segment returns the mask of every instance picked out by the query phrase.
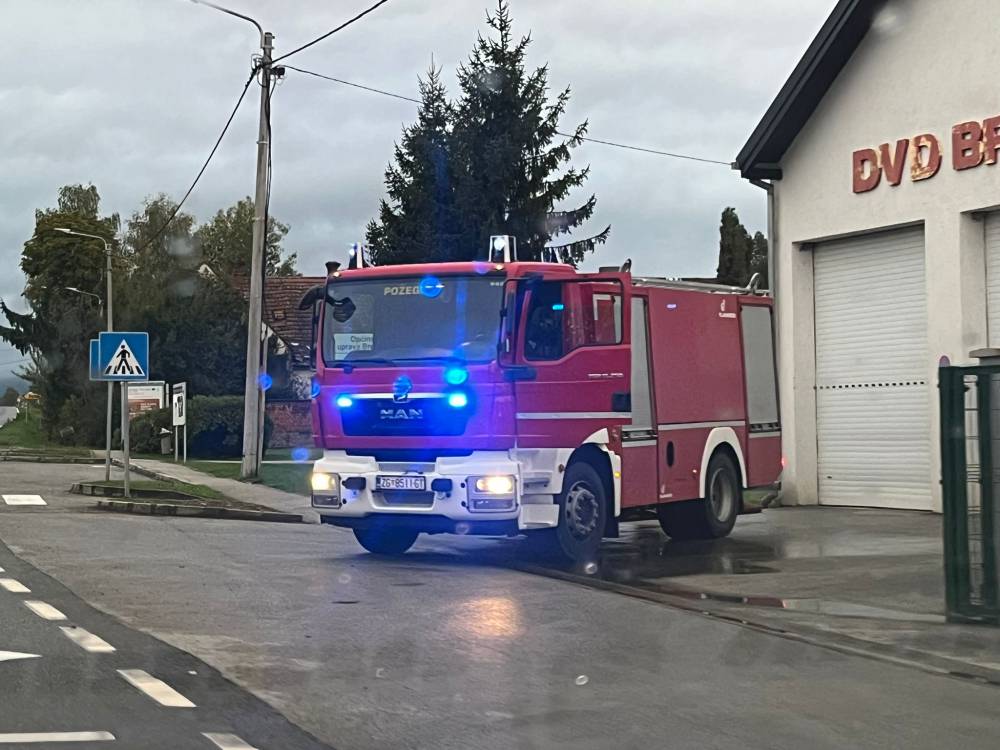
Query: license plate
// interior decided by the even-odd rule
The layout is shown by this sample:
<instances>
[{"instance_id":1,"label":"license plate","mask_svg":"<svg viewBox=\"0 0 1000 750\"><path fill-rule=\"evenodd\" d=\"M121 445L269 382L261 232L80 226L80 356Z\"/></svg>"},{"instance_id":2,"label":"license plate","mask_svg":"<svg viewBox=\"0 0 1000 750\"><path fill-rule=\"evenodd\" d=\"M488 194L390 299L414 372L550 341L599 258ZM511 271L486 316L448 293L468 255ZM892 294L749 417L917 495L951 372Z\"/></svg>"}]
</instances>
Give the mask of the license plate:
<instances>
[{"instance_id":1,"label":"license plate","mask_svg":"<svg viewBox=\"0 0 1000 750\"><path fill-rule=\"evenodd\" d=\"M376 491L386 490L395 491L426 491L426 478L423 476L392 476L378 475L376 478Z\"/></svg>"}]
</instances>

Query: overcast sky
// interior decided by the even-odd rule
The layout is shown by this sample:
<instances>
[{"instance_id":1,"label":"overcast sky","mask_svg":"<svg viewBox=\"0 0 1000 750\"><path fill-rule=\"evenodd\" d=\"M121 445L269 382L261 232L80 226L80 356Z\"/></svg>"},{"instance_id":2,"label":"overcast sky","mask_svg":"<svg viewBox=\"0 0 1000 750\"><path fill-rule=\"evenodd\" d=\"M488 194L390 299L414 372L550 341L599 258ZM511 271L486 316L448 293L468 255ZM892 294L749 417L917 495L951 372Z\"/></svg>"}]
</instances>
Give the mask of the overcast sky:
<instances>
[{"instance_id":1,"label":"overcast sky","mask_svg":"<svg viewBox=\"0 0 1000 750\"><path fill-rule=\"evenodd\" d=\"M129 216L149 194L164 192L179 199L193 178L242 89L258 39L250 24L184 0L0 0L9 65L0 89L0 203L0 297L21 309L23 281L18 264L23 242L32 234L34 209L55 205L58 186L92 181L101 192L103 212ZM563 130L588 119L592 137L731 162L833 6L835 0L511 0L518 33L532 33L529 64L549 64L552 88L571 85L573 93ZM383 193L382 174L402 126L414 119L415 105L290 72L273 97L273 151L272 214L291 226L286 248L298 252L300 271L320 275L325 260L344 257L346 245L359 240ZM575 198L599 197L591 230L612 224L611 238L586 267L632 259L637 273L670 276L715 274L720 210L733 204L750 230L764 229L764 195L728 168L587 144L575 151L575 163L591 165L591 181ZM468 54L494 0L393 0L355 25L288 60L291 65L413 96L417 78L435 59L454 93L454 69ZM253 191L257 99L248 95L224 143L184 209L202 220ZM254 17L275 34L278 55L326 31L371 4L371 0L222 0L222 4ZM0 341L0 376L19 357Z\"/></svg>"}]
</instances>

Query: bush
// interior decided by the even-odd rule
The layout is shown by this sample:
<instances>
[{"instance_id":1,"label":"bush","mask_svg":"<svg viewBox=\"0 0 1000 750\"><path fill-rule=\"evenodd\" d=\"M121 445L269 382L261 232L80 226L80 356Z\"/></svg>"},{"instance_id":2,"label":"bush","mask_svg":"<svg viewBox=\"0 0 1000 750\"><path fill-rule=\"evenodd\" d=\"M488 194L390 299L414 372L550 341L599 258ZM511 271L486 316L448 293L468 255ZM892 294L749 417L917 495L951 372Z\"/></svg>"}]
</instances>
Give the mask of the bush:
<instances>
[{"instance_id":1,"label":"bush","mask_svg":"<svg viewBox=\"0 0 1000 750\"><path fill-rule=\"evenodd\" d=\"M187 431L188 435L188 456L194 458L239 458L242 454L243 414L243 398L239 396L196 396L188 401ZM160 430L165 428L173 432L170 408L145 413L132 420L130 428L130 450L136 453L160 453ZM266 417L264 429L264 450L268 447L272 428L271 419Z\"/></svg>"},{"instance_id":2,"label":"bush","mask_svg":"<svg viewBox=\"0 0 1000 750\"><path fill-rule=\"evenodd\" d=\"M148 411L136 417L131 421L129 433L131 453L160 454L161 429L166 429L172 432L171 419L171 409L165 408L161 409Z\"/></svg>"}]
</instances>

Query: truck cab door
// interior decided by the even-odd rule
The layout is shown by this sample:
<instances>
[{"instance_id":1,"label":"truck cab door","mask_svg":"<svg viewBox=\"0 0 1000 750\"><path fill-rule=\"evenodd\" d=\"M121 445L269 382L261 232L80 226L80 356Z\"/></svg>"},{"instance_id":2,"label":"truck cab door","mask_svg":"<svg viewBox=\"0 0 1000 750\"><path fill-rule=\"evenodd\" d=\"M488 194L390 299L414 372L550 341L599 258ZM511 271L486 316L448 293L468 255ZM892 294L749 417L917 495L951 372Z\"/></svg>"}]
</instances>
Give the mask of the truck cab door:
<instances>
[{"instance_id":1,"label":"truck cab door","mask_svg":"<svg viewBox=\"0 0 1000 750\"><path fill-rule=\"evenodd\" d=\"M512 376L515 381L515 391L518 446L526 448L576 448L600 430L629 423L630 415L629 305L625 274L579 275L567 280L537 278L524 282Z\"/></svg>"}]
</instances>

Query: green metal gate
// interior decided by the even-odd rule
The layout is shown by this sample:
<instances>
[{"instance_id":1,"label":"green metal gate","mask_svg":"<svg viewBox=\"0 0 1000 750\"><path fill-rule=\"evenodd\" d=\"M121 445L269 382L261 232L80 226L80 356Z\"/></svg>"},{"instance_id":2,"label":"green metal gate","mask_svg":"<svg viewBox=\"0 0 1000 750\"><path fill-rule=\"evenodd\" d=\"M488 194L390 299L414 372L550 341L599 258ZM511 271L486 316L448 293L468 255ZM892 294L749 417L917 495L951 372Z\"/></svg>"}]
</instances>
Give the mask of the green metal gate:
<instances>
[{"instance_id":1,"label":"green metal gate","mask_svg":"<svg viewBox=\"0 0 1000 750\"><path fill-rule=\"evenodd\" d=\"M1000 624L1000 604L998 600L998 531L1000 527L1000 401L1000 364L964 367L942 367L939 371L941 423L942 477L947 615L950 621Z\"/></svg>"}]
</instances>

